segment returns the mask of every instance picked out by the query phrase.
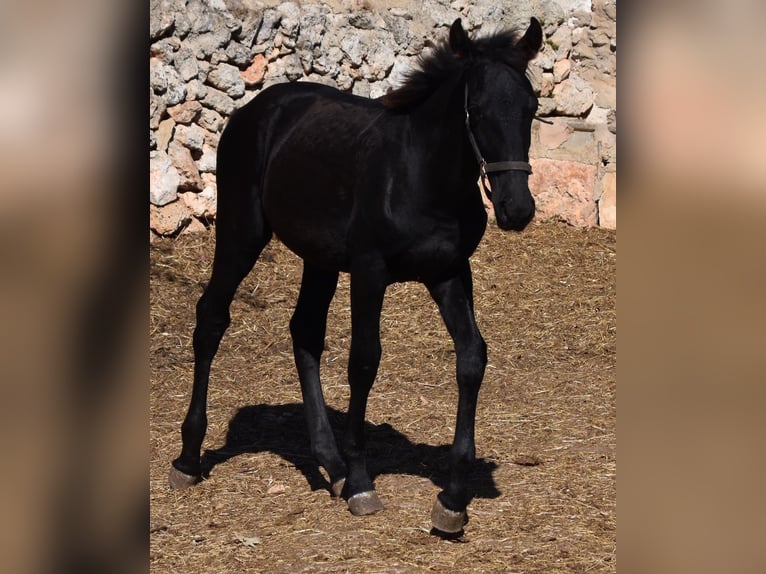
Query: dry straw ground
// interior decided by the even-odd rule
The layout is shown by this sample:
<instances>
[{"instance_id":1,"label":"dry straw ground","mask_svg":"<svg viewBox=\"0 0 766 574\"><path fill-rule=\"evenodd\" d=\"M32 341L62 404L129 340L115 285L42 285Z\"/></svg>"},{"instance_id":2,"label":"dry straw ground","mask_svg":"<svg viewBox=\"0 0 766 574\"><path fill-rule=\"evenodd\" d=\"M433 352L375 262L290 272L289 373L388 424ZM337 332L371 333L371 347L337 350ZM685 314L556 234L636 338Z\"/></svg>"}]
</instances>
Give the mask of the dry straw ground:
<instances>
[{"instance_id":1,"label":"dry straw ground","mask_svg":"<svg viewBox=\"0 0 766 574\"><path fill-rule=\"evenodd\" d=\"M317 572L616 572L616 310L616 234L602 229L575 229L560 223L534 223L523 234L506 234L491 226L472 261L475 277L477 319L489 346L489 361L477 415L477 460L472 485L476 495L469 507L470 522L462 539L449 542L429 535L431 504L445 475L447 446L451 442L456 406L453 346L425 289L417 284L394 285L387 294L382 321L383 358L367 412L370 466L386 510L371 517L353 517L341 501L330 499L325 479L310 457L288 328L300 278L300 261L274 240L240 288L232 307L232 323L214 363L209 400L209 429L205 444L209 479L187 491L170 491L166 473L180 446L180 426L189 398L192 368L191 338L195 302L209 276L214 243L210 233L155 241L151 250L151 568L154 573ZM341 427L348 394L345 372L349 342L348 277L343 277L332 306L323 366L324 389L335 426Z\"/></svg>"}]
</instances>

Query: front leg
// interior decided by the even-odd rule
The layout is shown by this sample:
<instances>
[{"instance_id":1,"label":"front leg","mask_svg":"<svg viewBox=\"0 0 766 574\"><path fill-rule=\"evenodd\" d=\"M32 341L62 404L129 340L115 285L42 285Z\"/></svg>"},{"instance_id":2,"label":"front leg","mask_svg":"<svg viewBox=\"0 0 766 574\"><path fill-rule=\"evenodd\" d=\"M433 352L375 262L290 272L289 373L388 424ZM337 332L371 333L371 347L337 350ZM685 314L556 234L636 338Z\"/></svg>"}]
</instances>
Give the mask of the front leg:
<instances>
[{"instance_id":1,"label":"front leg","mask_svg":"<svg viewBox=\"0 0 766 574\"><path fill-rule=\"evenodd\" d=\"M381 356L380 333L380 315L387 283L380 274L375 274L369 266L360 267L358 271L351 271L351 298L352 332L348 371L350 390L350 398L343 447L343 451L348 469L345 491L350 511L356 515L372 514L384 508L374 490L373 484L368 472L364 453L365 439L364 429L367 400L376 376Z\"/></svg>"},{"instance_id":2,"label":"front leg","mask_svg":"<svg viewBox=\"0 0 766 574\"><path fill-rule=\"evenodd\" d=\"M457 419L453 444L450 453L450 477L447 486L438 496L432 512L432 524L437 530L448 533L460 532L467 521L466 507L470 499L466 484L468 473L475 460L475 442L474 435L476 410L478 394L483 379L487 358L486 345L476 324L473 306L471 270L468 261L459 275L445 281L426 285L437 304L446 326L455 344L456 358L456 373L459 392Z\"/></svg>"}]
</instances>

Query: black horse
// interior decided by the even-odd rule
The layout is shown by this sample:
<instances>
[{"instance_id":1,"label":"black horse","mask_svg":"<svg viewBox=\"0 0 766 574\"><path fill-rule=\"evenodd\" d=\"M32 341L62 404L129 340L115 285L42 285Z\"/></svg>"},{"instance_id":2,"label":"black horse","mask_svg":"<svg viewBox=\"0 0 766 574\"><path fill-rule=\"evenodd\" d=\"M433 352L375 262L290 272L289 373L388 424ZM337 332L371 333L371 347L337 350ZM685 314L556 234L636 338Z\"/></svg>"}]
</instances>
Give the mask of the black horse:
<instances>
[{"instance_id":1,"label":"black horse","mask_svg":"<svg viewBox=\"0 0 766 574\"><path fill-rule=\"evenodd\" d=\"M215 255L211 279L196 308L197 322L193 338L195 365L191 405L182 427L183 449L171 468L170 481L174 488L189 486L201 478L200 451L207 425L206 406L210 366L229 321L229 307L236 289L274 234L304 261L300 293L290 326L313 454L330 477L332 494L345 497L353 515L371 514L383 508L366 468L364 453L365 409L381 356L379 325L385 290L392 282L417 281L424 283L437 305L456 348L459 399L448 486L438 496L431 514L434 527L441 532L460 532L467 519L467 475L475 459L474 426L477 398L486 365L486 345L475 323L470 258L485 231L487 216L476 182L491 173L492 200L499 227L521 231L534 216L534 201L528 186L530 132L538 101L524 72L541 47L542 29L534 17L522 37L506 31L478 39L469 38L458 18L450 28L449 39L424 56L401 87L376 100L357 97L326 86L307 83L278 84L267 89L232 115L220 139L217 164L218 202ZM350 398L343 442L338 449L328 418L319 376L329 306L341 271L350 273L352 336L348 371Z\"/></svg>"}]
</instances>

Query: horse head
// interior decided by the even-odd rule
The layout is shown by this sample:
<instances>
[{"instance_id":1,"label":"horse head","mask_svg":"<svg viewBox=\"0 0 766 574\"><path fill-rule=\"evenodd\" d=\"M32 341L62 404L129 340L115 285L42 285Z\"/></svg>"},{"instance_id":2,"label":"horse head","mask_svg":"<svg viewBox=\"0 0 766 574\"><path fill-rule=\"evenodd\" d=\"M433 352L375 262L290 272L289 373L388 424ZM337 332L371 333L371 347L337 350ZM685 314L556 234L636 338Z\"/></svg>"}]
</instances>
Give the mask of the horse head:
<instances>
[{"instance_id":1,"label":"horse head","mask_svg":"<svg viewBox=\"0 0 766 574\"><path fill-rule=\"evenodd\" d=\"M466 133L480 168L483 185L489 177L492 189L491 197L498 225L502 229L522 230L534 216L535 202L528 185L531 168L528 162L532 123L539 103L526 74L527 64L538 52L542 43L542 30L539 22L532 17L529 27L519 40L505 33L476 40L469 39L459 19L450 27L449 44L454 56L470 59L471 64L466 68L465 91Z\"/></svg>"}]
</instances>

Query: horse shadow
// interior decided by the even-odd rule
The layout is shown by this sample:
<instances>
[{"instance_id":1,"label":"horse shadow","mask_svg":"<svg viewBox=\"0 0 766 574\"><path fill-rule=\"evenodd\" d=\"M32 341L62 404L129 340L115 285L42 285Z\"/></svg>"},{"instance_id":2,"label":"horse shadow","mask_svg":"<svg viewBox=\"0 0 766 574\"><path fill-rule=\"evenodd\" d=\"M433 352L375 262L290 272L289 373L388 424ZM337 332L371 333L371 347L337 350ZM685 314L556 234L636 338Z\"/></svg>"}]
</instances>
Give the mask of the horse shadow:
<instances>
[{"instance_id":1,"label":"horse shadow","mask_svg":"<svg viewBox=\"0 0 766 574\"><path fill-rule=\"evenodd\" d=\"M272 452L292 464L303 474L312 490L330 489L329 482L320 471L317 463L310 450L310 441L305 421L304 409L300 402L280 405L261 404L241 408L230 421L225 443L221 448L205 450L202 459L203 476L208 477L215 466L239 455L247 453ZM449 478L449 455L450 445L433 445L412 442L408 437L387 423L377 425L365 422L367 440L365 451L367 456L367 467L372 479L382 474L407 474L427 478L440 488L445 488ZM471 498L498 498L500 494L492 474L498 467L496 462L478 458L472 467L467 484ZM328 415L339 445L346 414L328 406Z\"/></svg>"}]
</instances>

